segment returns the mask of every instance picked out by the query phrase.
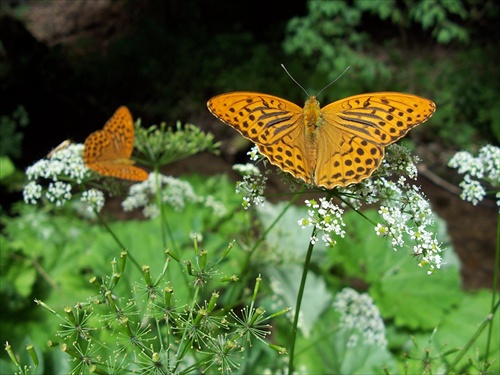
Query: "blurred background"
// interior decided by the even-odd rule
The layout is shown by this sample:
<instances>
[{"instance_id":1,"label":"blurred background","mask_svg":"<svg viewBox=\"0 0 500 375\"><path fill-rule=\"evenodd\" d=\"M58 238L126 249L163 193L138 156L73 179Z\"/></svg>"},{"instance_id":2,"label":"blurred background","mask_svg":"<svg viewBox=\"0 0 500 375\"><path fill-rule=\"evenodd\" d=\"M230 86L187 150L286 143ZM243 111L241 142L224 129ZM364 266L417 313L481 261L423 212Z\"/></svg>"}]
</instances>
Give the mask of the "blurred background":
<instances>
[{"instance_id":1,"label":"blurred background","mask_svg":"<svg viewBox=\"0 0 500 375\"><path fill-rule=\"evenodd\" d=\"M430 121L411 132L408 143L422 159L423 172L419 181L437 213L446 220L453 243L463 263L464 284L467 288L490 287L494 252L497 212L494 200L488 199L476 208L461 201L455 188L462 178L445 165L457 150L476 151L485 144L498 144L500 139L500 88L498 51L500 4L494 0L474 0L292 1L288 2L168 0L0 0L0 113L2 117L0 154L9 156L21 171L66 139L82 143L89 133L100 128L120 105L127 105L144 126L165 122L172 126L178 120L192 123L215 134L223 143L221 156L209 170L195 158L187 159L181 168L175 166L167 173L180 174L180 170L204 173L229 171L234 162L244 160L247 144L239 145L237 133L217 121L207 110L206 103L211 96L230 91L259 91L283 97L302 106L307 96L285 73L279 65L283 62L296 80L313 96L350 66L350 70L318 97L323 105L347 96L373 91L400 91L424 96L436 102L437 111ZM20 200L19 192L10 192L9 200Z\"/></svg>"}]
</instances>

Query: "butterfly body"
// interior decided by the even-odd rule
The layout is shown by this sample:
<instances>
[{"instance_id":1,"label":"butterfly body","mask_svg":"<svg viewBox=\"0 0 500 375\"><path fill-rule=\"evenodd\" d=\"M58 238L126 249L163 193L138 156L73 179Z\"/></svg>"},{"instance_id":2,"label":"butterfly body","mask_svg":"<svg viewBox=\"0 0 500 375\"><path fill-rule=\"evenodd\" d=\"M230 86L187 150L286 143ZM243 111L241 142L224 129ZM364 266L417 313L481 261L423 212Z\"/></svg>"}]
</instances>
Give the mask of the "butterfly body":
<instances>
[{"instance_id":1,"label":"butterfly body","mask_svg":"<svg viewBox=\"0 0 500 375\"><path fill-rule=\"evenodd\" d=\"M306 102L303 110L303 114L305 125L305 144L309 174L314 171L317 163L318 137L321 136L321 128L323 125L323 120L319 102L317 101L315 96L311 96ZM305 181L309 183L311 181Z\"/></svg>"},{"instance_id":2,"label":"butterfly body","mask_svg":"<svg viewBox=\"0 0 500 375\"><path fill-rule=\"evenodd\" d=\"M384 147L395 142L406 134L409 130L427 120L435 112L435 105L431 100L408 94L387 92L371 93L352 96L329 104L322 108L315 96L311 96L302 108L295 104L284 99L266 94L247 92L234 92L217 96L209 100L207 104L210 111L219 119L237 130L246 138L254 142L271 163L305 182L330 189L339 186L346 186L360 181L370 176L379 166L384 156Z\"/></svg>"},{"instance_id":3,"label":"butterfly body","mask_svg":"<svg viewBox=\"0 0 500 375\"><path fill-rule=\"evenodd\" d=\"M89 135L85 141L84 148L83 159L86 166L102 175L115 177L128 180L137 181L145 181L148 177L148 173L143 169L133 166L134 161L130 159L133 150L134 134L134 126L132 117L127 107L121 106L108 121L102 130L95 131Z\"/></svg>"}]
</instances>

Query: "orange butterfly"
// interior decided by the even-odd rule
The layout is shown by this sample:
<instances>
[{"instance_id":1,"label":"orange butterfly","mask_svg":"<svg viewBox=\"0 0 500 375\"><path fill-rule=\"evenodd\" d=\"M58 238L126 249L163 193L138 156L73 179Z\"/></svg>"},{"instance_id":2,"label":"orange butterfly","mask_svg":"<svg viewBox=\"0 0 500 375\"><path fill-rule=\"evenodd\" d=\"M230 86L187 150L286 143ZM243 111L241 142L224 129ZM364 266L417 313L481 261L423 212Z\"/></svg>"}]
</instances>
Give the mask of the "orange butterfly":
<instances>
[{"instance_id":1,"label":"orange butterfly","mask_svg":"<svg viewBox=\"0 0 500 375\"><path fill-rule=\"evenodd\" d=\"M260 152L268 158L270 162L285 171L309 184L330 189L359 182L369 177L380 165L385 153L384 147L397 141L413 128L429 119L435 111L436 106L432 101L415 95L393 92L370 93L352 96L329 104L322 108L314 95L309 97L303 109L289 101L272 95L250 92L232 92L213 97L206 103L210 112L221 121L234 128L243 136L256 144Z\"/></svg>"},{"instance_id":2,"label":"orange butterfly","mask_svg":"<svg viewBox=\"0 0 500 375\"><path fill-rule=\"evenodd\" d=\"M131 113L126 106L121 106L107 122L102 130L95 131L89 135L85 141L83 155L84 164L89 168L104 176L110 176L128 180L139 181L145 181L148 177L148 173L143 169L133 166L134 161L130 159L133 150L134 136L134 125Z\"/></svg>"}]
</instances>

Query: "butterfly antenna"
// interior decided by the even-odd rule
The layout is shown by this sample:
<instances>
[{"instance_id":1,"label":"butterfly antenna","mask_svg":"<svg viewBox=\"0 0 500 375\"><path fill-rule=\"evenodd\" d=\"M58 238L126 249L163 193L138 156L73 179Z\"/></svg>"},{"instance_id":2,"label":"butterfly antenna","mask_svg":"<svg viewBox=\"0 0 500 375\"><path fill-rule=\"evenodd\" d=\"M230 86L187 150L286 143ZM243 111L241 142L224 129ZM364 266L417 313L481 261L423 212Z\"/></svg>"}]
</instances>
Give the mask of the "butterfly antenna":
<instances>
[{"instance_id":1,"label":"butterfly antenna","mask_svg":"<svg viewBox=\"0 0 500 375\"><path fill-rule=\"evenodd\" d=\"M350 66L348 66L341 74L326 86L315 95L318 96L323 92L323 91L329 87L344 75L350 68Z\"/></svg>"},{"instance_id":2,"label":"butterfly antenna","mask_svg":"<svg viewBox=\"0 0 500 375\"><path fill-rule=\"evenodd\" d=\"M305 92L308 97L311 95L298 83L298 82L288 71L284 65L285 64L281 64L281 66L293 81Z\"/></svg>"}]
</instances>

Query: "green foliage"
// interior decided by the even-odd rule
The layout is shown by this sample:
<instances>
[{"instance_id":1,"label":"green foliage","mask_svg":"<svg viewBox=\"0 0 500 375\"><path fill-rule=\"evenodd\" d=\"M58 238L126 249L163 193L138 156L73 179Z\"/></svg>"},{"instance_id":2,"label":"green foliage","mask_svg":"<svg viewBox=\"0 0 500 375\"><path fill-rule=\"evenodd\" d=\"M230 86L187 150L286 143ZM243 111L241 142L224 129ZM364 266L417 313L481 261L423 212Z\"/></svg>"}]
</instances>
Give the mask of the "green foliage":
<instances>
[{"instance_id":1,"label":"green foliage","mask_svg":"<svg viewBox=\"0 0 500 375\"><path fill-rule=\"evenodd\" d=\"M0 180L3 180L8 177L12 175L15 171L15 167L10 158L6 156L0 156Z\"/></svg>"},{"instance_id":2,"label":"green foliage","mask_svg":"<svg viewBox=\"0 0 500 375\"><path fill-rule=\"evenodd\" d=\"M158 234L160 219L111 223L110 227L138 264L150 265L141 272L134 272L129 259L125 269L120 268L124 259L120 249L104 228L77 218L71 210L52 212L28 206L20 207L16 218L4 218L5 230L2 242L8 245L2 253L2 297L12 303L6 309L22 317L22 326L16 319L2 320L2 332L19 348L19 339L28 340L43 354L44 341L56 339L54 328L62 320L66 330L61 330L59 340L68 341L62 348L69 354L78 349L91 358L108 358L115 349L125 358L135 350L123 328L137 337L141 352L134 366L144 371L154 365L156 356L163 364L172 353L166 346L164 351L154 337L169 337L163 329L164 287L173 287L171 333L181 320L190 323L189 310L195 315L211 299L210 293L215 290L227 293L233 289L225 277L235 274L246 261L245 242L255 240L245 235L248 216L232 193L234 186L225 179L194 176L189 180L200 195L212 195L221 200L231 213L221 219L214 216L212 211L195 203L188 204L182 212L166 207L165 215L170 223L170 254L181 262L165 261L163 242ZM353 211L343 216L352 234L338 241L336 248L328 249L319 244L315 250L304 296L302 314L304 322L297 343L297 368L307 368L308 372L322 372L326 368L337 373L384 373L384 368L393 374L404 367L397 357L402 351L410 351L409 370L421 374L425 348L431 349L433 368L438 368L443 361L450 362L455 352L444 353L440 346L445 342L460 346L472 335L488 309L488 292L471 297L460 290L457 261L450 248L442 269L432 276L426 275L404 251L394 252L385 240L375 235L373 225ZM262 246L249 265L263 274L272 286L273 297L264 297L270 290L265 286L261 305L270 311L293 305L297 294L304 248L309 240L307 231L295 229L297 221L308 212L305 207L266 204L257 214L263 228L273 225ZM390 347L364 343L348 347L350 334L339 326L339 314L331 307L335 294L345 286L354 284L366 286L386 321ZM284 366L275 353L258 341L245 356L241 366L235 373L276 371ZM59 356L58 362L43 362L53 371L67 371L80 361L69 362L56 351L39 357ZM277 342L289 341L289 321L277 318L274 322ZM41 297L52 318L39 321L41 312L31 306L33 298ZM93 347L82 341L75 346L78 331L80 336L90 335L98 342L108 342L108 349ZM189 236L194 232L203 234L202 246L208 253L208 263L204 266L203 254ZM136 315L156 317L157 326L136 326ZM193 310L180 308L191 304L196 279L203 283ZM127 324L113 318L112 303L128 318ZM241 238L228 255L228 238ZM463 372L473 372L468 362L462 361L458 363ZM202 336L193 336L192 345L204 347ZM240 295L216 304L248 298L248 291ZM111 361L116 370L133 362ZM481 341L474 346L482 359L484 345ZM104 304L108 287L115 297ZM213 318L222 317L222 310L216 309ZM415 336L414 345L408 342L409 333ZM112 330L102 329L103 318ZM277 223L273 222L285 209L286 213ZM369 218L375 218L375 212L363 212ZM64 306L77 306L64 313ZM492 348L498 348L498 341L492 341ZM26 335L25 327L30 327L30 336ZM185 374L195 369L184 367ZM437 334L432 334L434 327L439 327ZM70 324L73 318L81 324ZM187 260L192 266L184 267ZM255 326L257 336L260 329Z\"/></svg>"},{"instance_id":3,"label":"green foliage","mask_svg":"<svg viewBox=\"0 0 500 375\"><path fill-rule=\"evenodd\" d=\"M491 33L480 29L485 18L491 20L500 13L500 8L495 2L445 1L384 1L309 1L307 16L291 18L287 26L287 36L283 45L285 52L301 57L309 78L297 77L299 81L306 82L320 88L326 86L325 77L332 81L349 65L352 69L344 77L335 83L335 95L324 92L326 99L320 98L323 103L362 92L379 91L408 91L428 97L437 103L437 112L422 131L430 138L440 140L446 144L461 148L467 148L473 139L474 143L499 142L500 117L498 108L498 70L495 65L496 44L479 40L479 32Z\"/></svg>"},{"instance_id":4,"label":"green foliage","mask_svg":"<svg viewBox=\"0 0 500 375\"><path fill-rule=\"evenodd\" d=\"M440 322L451 307L456 304L461 295L458 258L449 247L451 245L448 238L439 238L440 242L445 241L448 248L445 254L444 264L440 271L432 277L428 277L417 267L414 258L390 250L389 244L377 237L372 227L353 213L345 217L346 224L353 229L354 234L347 238L338 240L338 253L330 252L331 266L336 268L341 267L342 276L348 279L357 279L370 286L370 294L377 304L385 318L394 320L396 326L403 326L409 329L433 329ZM376 220L376 212L363 212L369 219ZM442 228L446 225L440 221Z\"/></svg>"},{"instance_id":5,"label":"green foliage","mask_svg":"<svg viewBox=\"0 0 500 375\"><path fill-rule=\"evenodd\" d=\"M360 32L356 30L361 22L362 10L350 5L344 1L320 2L311 0L308 4L309 14L305 17L296 17L290 20L287 26L288 35L284 43L284 49L287 54L299 53L309 60L314 58L314 64L307 64L306 70L326 74L328 79L334 79L348 66L352 66L353 70L360 73L360 81L365 82L369 85L374 83L378 79L388 80L392 75L382 61L373 60L365 51L371 41L368 32ZM356 87L345 87L349 80L340 80L336 89L342 93L347 89L356 89ZM360 86L357 91L363 91Z\"/></svg>"},{"instance_id":6,"label":"green foliage","mask_svg":"<svg viewBox=\"0 0 500 375\"><path fill-rule=\"evenodd\" d=\"M495 52L489 48L471 46L465 51L459 51L449 57L457 63L450 64L449 60L435 62L432 83L438 109L429 125L438 138L445 144L463 149L469 149L475 145L480 145L485 142L480 139L480 135L494 143L500 142L500 117L498 109L498 87L497 83L500 78L498 71L495 67L486 62L494 56Z\"/></svg>"},{"instance_id":7,"label":"green foliage","mask_svg":"<svg viewBox=\"0 0 500 375\"><path fill-rule=\"evenodd\" d=\"M12 114L11 116L4 115L0 116L0 156L9 156L13 158L19 158L21 155L21 143L23 138L23 134L20 130L28 125L29 121L28 115L24 107L21 104Z\"/></svg>"},{"instance_id":8,"label":"green foliage","mask_svg":"<svg viewBox=\"0 0 500 375\"><path fill-rule=\"evenodd\" d=\"M30 316L38 319L39 311L34 312L32 300L43 296L43 306L50 306L49 311L55 311L53 318L60 318L64 306L83 306L72 310L80 327L88 326L90 336L97 329L94 339L98 342L117 341L90 315L105 316L114 312L92 306L98 301L88 304L101 292L85 280L93 280L92 275L98 276L94 283L102 284L99 288L109 288L119 269L109 272L109 261L114 258L119 259L120 249L106 229L77 218L72 210L51 212L24 205L19 207L17 218L4 218L5 232L1 242L7 244L2 251L2 298L11 302L3 310L10 313L11 319L2 321L1 331L8 337L24 338L23 327L31 325ZM243 218L239 203L229 191L235 188L224 178L195 177L190 180L201 195L213 195L215 199L220 199L231 213L227 218L219 218L208 208L204 209L195 203L187 205L181 213L173 208L166 208L164 213L170 222L170 235L171 251L180 262L167 266L158 259L165 259L163 242L159 233L160 219L144 221L129 221L112 223L109 228L126 246L131 257L139 264L149 265L148 270L152 280L158 277L154 285L155 293L164 294L162 287L171 286L175 291L175 309L179 309L179 319L189 319L188 315L183 316L181 311L193 302L193 286L199 285L199 306L190 306L195 309L203 307L202 299L209 298L212 291L225 288L224 276L234 275L234 263L241 255L236 254L230 263L224 258L228 252L228 236L234 233L234 227L243 227ZM115 296L114 303L123 305L133 315L146 308L155 311L154 306L147 303L148 287L144 285L145 274L122 270L126 277L110 289ZM54 319L43 319L43 323L34 324L29 336L38 348L43 348L48 339L57 341L54 329ZM209 255L209 261L205 267L197 249L193 252L192 232L204 233L202 242L204 251ZM78 337L72 335L69 326L67 353L77 349L71 341ZM151 328L136 333L144 336L145 343L154 339ZM81 350L92 356L93 343L80 342ZM209 337L204 338L194 338L197 347L204 347ZM15 324L20 312L30 314L24 316L23 325ZM231 339L226 331L224 342L237 342L239 333ZM64 371L66 360L52 369L56 372ZM189 260L193 266L191 273L186 273L184 263ZM103 358L107 358L108 352L103 348L98 351ZM215 319L222 319L222 311L218 310ZM143 311L140 316L149 315L153 312ZM117 345L124 344L123 340L118 340ZM135 330L131 320L130 329ZM246 313L254 313L249 308ZM130 300L135 307L129 306ZM266 330L265 323L261 329Z\"/></svg>"},{"instance_id":9,"label":"green foliage","mask_svg":"<svg viewBox=\"0 0 500 375\"><path fill-rule=\"evenodd\" d=\"M140 127L140 122L136 126L135 145L140 154L147 155L148 161L141 160L141 163L151 166L157 166L166 165L203 151L208 151L216 154L219 143L215 143L213 135L202 131L197 127L191 124L187 124L182 127L180 122L176 122L175 132L171 127L167 128L166 124L162 123L159 127L155 125L151 126L147 129Z\"/></svg>"},{"instance_id":10,"label":"green foliage","mask_svg":"<svg viewBox=\"0 0 500 375\"><path fill-rule=\"evenodd\" d=\"M432 342L432 368L437 368L445 363L450 363L487 314L492 293L485 292L479 293L484 299L468 303L475 296L463 292L460 285L459 263L447 236L444 223L439 220L436 232L447 248L442 269L429 277L404 250L394 252L387 241L377 236L370 222L361 218L358 213L352 211L344 214L345 223L350 230L350 235L339 239L335 248L327 249L318 242L313 254L311 271L308 277L303 299L301 330L304 334L297 343L297 370L304 366L310 373L320 373L326 368L335 373L386 373L384 367L391 373L399 373L404 367L398 356L410 350L414 358L409 360L409 373L423 373L421 358L425 357L426 342ZM303 251L307 244L307 230L297 231L294 227L295 223L307 213L305 207L289 207L284 217L274 227L265 240L267 252L255 260L259 268L265 270L264 275L276 285L271 303L286 306L293 305L298 289ZM378 307L387 326L389 348L385 349L379 345L362 344L351 347L345 345L350 337L339 326L338 314L331 308L334 295L347 285L364 285ZM285 209L284 203L259 209L259 217L265 227L269 226L281 211ZM461 359L459 367L463 373L474 372L474 368L484 356L486 335L483 331L482 339L474 344L479 360L473 365ZM500 342L499 337L494 337L490 353L494 353ZM409 343L409 335L417 335L419 347ZM372 220L376 219L376 211L366 211L362 213ZM276 332L287 332L287 325L280 321ZM467 329L457 329L457 325L466 325ZM287 333L281 333L278 337L285 339ZM437 334L432 333L437 326Z\"/></svg>"},{"instance_id":11,"label":"green foliage","mask_svg":"<svg viewBox=\"0 0 500 375\"><path fill-rule=\"evenodd\" d=\"M361 342L353 346L346 345L349 341L349 332L339 330L336 326L338 319L338 314L329 309L316 323L310 338L306 339L302 338L298 343L300 350L298 359L298 363L302 364L307 367L309 373L321 373L328 369L333 373L342 374L379 374L396 373L396 362L388 349L378 345ZM314 341L315 345L311 346Z\"/></svg>"}]
</instances>

